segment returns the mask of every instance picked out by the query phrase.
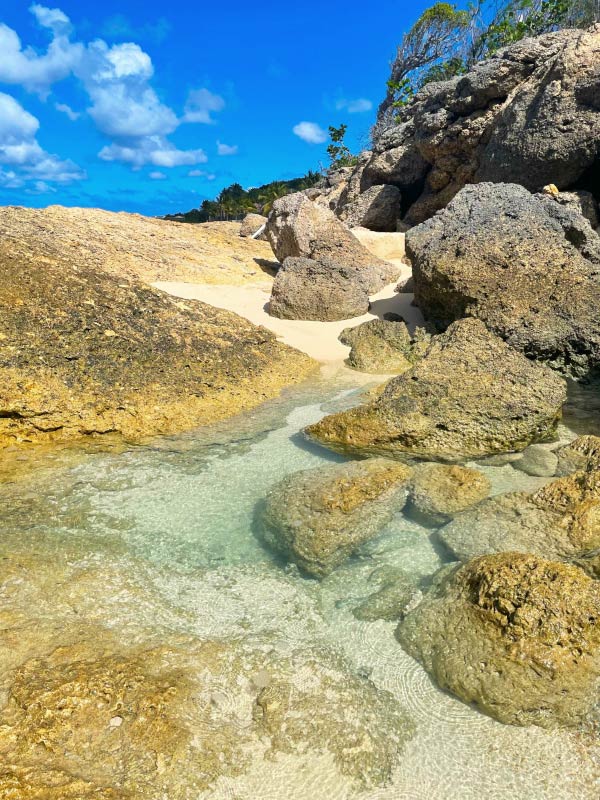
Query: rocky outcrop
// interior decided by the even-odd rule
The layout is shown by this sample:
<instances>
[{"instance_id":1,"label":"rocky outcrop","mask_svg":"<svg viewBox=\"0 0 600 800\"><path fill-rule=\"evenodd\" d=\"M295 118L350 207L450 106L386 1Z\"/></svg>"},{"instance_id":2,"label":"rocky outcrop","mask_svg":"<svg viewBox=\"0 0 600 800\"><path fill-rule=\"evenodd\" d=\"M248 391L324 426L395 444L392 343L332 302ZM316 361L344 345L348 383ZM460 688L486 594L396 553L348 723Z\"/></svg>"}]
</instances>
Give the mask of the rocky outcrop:
<instances>
[{"instance_id":1,"label":"rocky outcrop","mask_svg":"<svg viewBox=\"0 0 600 800\"><path fill-rule=\"evenodd\" d=\"M270 546L300 566L302 570L315 577L325 577L341 564L364 543L374 537L405 504L407 495L406 487L411 472L406 466L386 459L370 459L365 461L303 471L290 475L272 489L267 498L263 516L264 528L263 537Z\"/></svg>"},{"instance_id":2,"label":"rocky outcrop","mask_svg":"<svg viewBox=\"0 0 600 800\"><path fill-rule=\"evenodd\" d=\"M330 447L344 451L400 457L412 455L435 459L457 460L523 449L529 444L552 435L566 397L565 381L544 366L533 363L489 332L480 320L466 319L453 324L445 333L434 337L423 358L410 370L390 381L379 398L369 404L329 416L305 430L308 436Z\"/></svg>"},{"instance_id":3,"label":"rocky outcrop","mask_svg":"<svg viewBox=\"0 0 600 800\"><path fill-rule=\"evenodd\" d=\"M367 314L369 306L369 297L366 289L358 279L355 270L327 261L319 261L306 258L286 258L275 278L268 311L273 316L285 319L330 321L349 319Z\"/></svg>"},{"instance_id":4,"label":"rocky outcrop","mask_svg":"<svg viewBox=\"0 0 600 800\"><path fill-rule=\"evenodd\" d=\"M252 238L267 222L267 217L257 213L248 213L243 220L240 229L240 237L245 238ZM266 239L264 232L259 238Z\"/></svg>"},{"instance_id":5,"label":"rocky outcrop","mask_svg":"<svg viewBox=\"0 0 600 800\"><path fill-rule=\"evenodd\" d=\"M529 494L521 492L498 495L459 515L439 532L439 537L456 558L465 561L482 554L511 551L531 553L553 559L576 562L593 574L600 574L600 560L597 554L600 547L600 470L578 472L551 482L534 493Z\"/></svg>"},{"instance_id":6,"label":"rocky outcrop","mask_svg":"<svg viewBox=\"0 0 600 800\"><path fill-rule=\"evenodd\" d=\"M412 103L400 113L399 123L379 124L372 155L360 169L361 192L375 185L392 184L402 191L404 218L409 224L419 224L444 207L466 184L484 181L519 183L531 191L540 191L546 184L555 183L561 191L576 187L590 190L598 196L598 165L600 154L600 53L597 46L600 25L586 31L565 30L518 42L475 65L467 74L444 82L430 83L421 89Z\"/></svg>"},{"instance_id":7,"label":"rocky outcrop","mask_svg":"<svg viewBox=\"0 0 600 800\"><path fill-rule=\"evenodd\" d=\"M2 269L0 299L0 446L66 441L83 436L111 434L131 440L160 433L172 433L223 418L257 405L317 368L309 358L279 343L274 335L230 313L193 301L179 301L135 280L128 280L77 258L78 248L43 248L36 228L30 234L0 237L0 262Z\"/></svg>"},{"instance_id":8,"label":"rocky outcrop","mask_svg":"<svg viewBox=\"0 0 600 800\"><path fill-rule=\"evenodd\" d=\"M491 491L491 485L488 478L478 470L458 465L445 465L432 463L415 467L409 490L409 500L406 513L415 518L422 524L432 527L441 527L455 516L485 499Z\"/></svg>"},{"instance_id":9,"label":"rocky outcrop","mask_svg":"<svg viewBox=\"0 0 600 800\"><path fill-rule=\"evenodd\" d=\"M556 451L557 463L556 475L565 476L577 471L600 470L600 437L592 435L585 435L578 438L572 442Z\"/></svg>"},{"instance_id":10,"label":"rocky outcrop","mask_svg":"<svg viewBox=\"0 0 600 800\"><path fill-rule=\"evenodd\" d=\"M284 197L275 202L265 231L278 260L282 263L288 258L307 258L326 263L334 263L357 273L370 294L377 292L399 276L399 268L372 255L337 218L330 210L311 201L302 192Z\"/></svg>"},{"instance_id":11,"label":"rocky outcrop","mask_svg":"<svg viewBox=\"0 0 600 800\"><path fill-rule=\"evenodd\" d=\"M353 202L345 206L342 218L350 228L363 227L374 231L387 232L395 232L401 216L401 192L396 186L388 185L378 185L368 189Z\"/></svg>"},{"instance_id":12,"label":"rocky outcrop","mask_svg":"<svg viewBox=\"0 0 600 800\"><path fill-rule=\"evenodd\" d=\"M428 345L430 337L424 330L419 328L411 335L404 321L390 321L383 319L373 319L353 328L349 328L343 331L339 338L341 342L351 348L347 363L358 371L377 374L389 374L406 372L423 355Z\"/></svg>"},{"instance_id":13,"label":"rocky outcrop","mask_svg":"<svg viewBox=\"0 0 600 800\"><path fill-rule=\"evenodd\" d=\"M578 726L597 705L600 674L600 585L575 567L528 555L506 553L476 559L464 566L444 569L424 600L400 624L397 635L404 648L421 663L440 687L502 722L519 725L537 725L547 728Z\"/></svg>"},{"instance_id":14,"label":"rocky outcrop","mask_svg":"<svg viewBox=\"0 0 600 800\"><path fill-rule=\"evenodd\" d=\"M576 378L585 377L600 361L600 317L597 310L597 298L599 289L600 239L584 218L548 197L540 199L518 185L484 183L464 188L445 209L427 222L409 231L406 237L407 252L412 259L416 301L426 317L442 329L455 319L473 315L483 320L489 329L529 356L547 362L553 367Z\"/></svg>"}]
</instances>

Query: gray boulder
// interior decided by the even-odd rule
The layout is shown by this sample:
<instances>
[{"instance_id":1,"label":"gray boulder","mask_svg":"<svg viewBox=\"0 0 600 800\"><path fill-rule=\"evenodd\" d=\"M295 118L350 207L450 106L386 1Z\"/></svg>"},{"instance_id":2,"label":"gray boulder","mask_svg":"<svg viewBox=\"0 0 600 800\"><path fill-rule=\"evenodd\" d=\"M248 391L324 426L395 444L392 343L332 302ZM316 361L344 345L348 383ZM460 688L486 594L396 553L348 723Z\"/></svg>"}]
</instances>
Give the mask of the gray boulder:
<instances>
[{"instance_id":1,"label":"gray boulder","mask_svg":"<svg viewBox=\"0 0 600 800\"><path fill-rule=\"evenodd\" d=\"M287 477L273 488L268 494L263 515L264 528L263 537L270 546L313 576L324 577L341 564L364 543L375 536L405 504L407 493L406 489L411 469L399 463L385 459L370 459L365 461L341 464L298 472Z\"/></svg>"},{"instance_id":2,"label":"gray boulder","mask_svg":"<svg viewBox=\"0 0 600 800\"><path fill-rule=\"evenodd\" d=\"M485 183L464 188L444 210L406 234L407 252L412 262L416 302L427 319L442 329L458 318L475 316L483 320L489 329L504 339L513 347L575 378L585 377L600 361L600 318L597 299L600 288L600 274L594 253L600 258L600 239L584 218L548 198L542 200L518 185Z\"/></svg>"},{"instance_id":3,"label":"gray boulder","mask_svg":"<svg viewBox=\"0 0 600 800\"><path fill-rule=\"evenodd\" d=\"M350 319L364 315L369 309L369 299L367 291L358 278L356 270L326 261L320 261L304 258L287 258L278 272L274 281L269 306L269 314L284 319L330 321Z\"/></svg>"},{"instance_id":4,"label":"gray boulder","mask_svg":"<svg viewBox=\"0 0 600 800\"><path fill-rule=\"evenodd\" d=\"M265 231L277 258L282 264L286 258L308 258L318 261L336 263L349 270L355 270L360 276L369 293L375 293L397 278L400 272L399 268L372 255L330 210L309 200L302 192L283 197L275 202Z\"/></svg>"},{"instance_id":5,"label":"gray boulder","mask_svg":"<svg viewBox=\"0 0 600 800\"><path fill-rule=\"evenodd\" d=\"M536 725L546 728L577 727L597 709L600 675L600 583L591 579L576 567L525 554L504 553L476 559L463 566L443 569L423 600L398 626L397 637L407 652L419 661L439 686L503 723L519 725Z\"/></svg>"},{"instance_id":6,"label":"gray boulder","mask_svg":"<svg viewBox=\"0 0 600 800\"><path fill-rule=\"evenodd\" d=\"M520 450L553 434L566 398L566 383L560 376L543 366L532 362L489 332L480 320L464 319L450 326L444 334L433 337L425 354L412 369L392 379L378 398L371 403L329 416L305 429L308 436L336 450L370 454L404 457L408 454L436 460L458 460Z\"/></svg>"},{"instance_id":7,"label":"gray boulder","mask_svg":"<svg viewBox=\"0 0 600 800\"><path fill-rule=\"evenodd\" d=\"M386 185L370 187L352 203L345 207L342 218L350 228L357 227L363 227L374 231L389 232L395 232L401 215L401 204L402 196L400 191L396 186Z\"/></svg>"},{"instance_id":8,"label":"gray boulder","mask_svg":"<svg viewBox=\"0 0 600 800\"><path fill-rule=\"evenodd\" d=\"M257 213L248 213L242 222L240 230L240 237L245 238L249 238L254 236L259 231L261 227L267 223L267 217ZM264 232L260 236L261 239L266 239Z\"/></svg>"}]
</instances>

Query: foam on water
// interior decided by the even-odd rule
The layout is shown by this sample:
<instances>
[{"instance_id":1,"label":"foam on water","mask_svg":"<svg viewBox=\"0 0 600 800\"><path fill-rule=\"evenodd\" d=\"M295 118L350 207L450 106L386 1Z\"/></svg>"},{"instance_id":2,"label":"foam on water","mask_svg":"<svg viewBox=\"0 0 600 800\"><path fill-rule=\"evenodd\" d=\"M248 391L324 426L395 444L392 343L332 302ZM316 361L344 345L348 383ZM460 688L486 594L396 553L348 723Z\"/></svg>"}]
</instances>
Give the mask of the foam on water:
<instances>
[{"instance_id":1,"label":"foam on water","mask_svg":"<svg viewBox=\"0 0 600 800\"><path fill-rule=\"evenodd\" d=\"M600 795L599 748L578 734L501 725L438 690L421 667L403 651L394 636L394 623L355 620L351 610L373 590L372 571L384 565L400 567L417 578L432 574L442 562L425 529L400 515L353 559L321 583L306 579L267 551L253 533L255 509L270 487L288 473L341 459L304 441L297 432L335 407L352 404L357 399L333 384L328 394L299 392L231 423L119 453L95 454L56 467L42 478L0 488L6 510L3 547L56 559L56 570L86 566L80 577L61 577L62 585L69 581L68 601L81 618L113 628L130 641L147 636L186 635L227 638L268 636L271 646L284 656L299 647L325 646L343 655L352 670L392 694L414 719L417 728L388 786L366 792L341 779L327 755L303 761L281 754L268 764L256 763L242 777L220 777L213 789L189 800L469 800L567 800L596 798ZM540 482L507 466L485 469L499 492L533 487ZM21 610L29 604L31 614L50 619L60 600L41 596L25 585L15 584L13 595L22 594Z\"/></svg>"}]
</instances>

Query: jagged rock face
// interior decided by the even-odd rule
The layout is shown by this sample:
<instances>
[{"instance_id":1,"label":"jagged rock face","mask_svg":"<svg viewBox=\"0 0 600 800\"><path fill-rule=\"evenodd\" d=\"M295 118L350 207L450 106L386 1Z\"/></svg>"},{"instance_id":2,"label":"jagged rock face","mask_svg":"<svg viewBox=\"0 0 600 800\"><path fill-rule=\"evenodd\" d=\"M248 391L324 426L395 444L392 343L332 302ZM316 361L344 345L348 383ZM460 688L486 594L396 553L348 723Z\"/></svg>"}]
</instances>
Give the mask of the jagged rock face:
<instances>
[{"instance_id":1,"label":"jagged rock face","mask_svg":"<svg viewBox=\"0 0 600 800\"><path fill-rule=\"evenodd\" d=\"M328 575L364 543L374 537L405 504L407 495L406 486L411 473L409 467L386 459L369 459L365 461L301 471L286 478L269 492L263 515L265 540L272 547L297 564L310 575L321 577Z\"/></svg>"},{"instance_id":2,"label":"jagged rock face","mask_svg":"<svg viewBox=\"0 0 600 800\"><path fill-rule=\"evenodd\" d=\"M517 349L575 378L585 377L600 361L600 319L597 302L599 289L600 239L583 217L549 198L539 199L518 185L484 183L464 188L442 212L408 232L406 239L407 252L412 260L416 302L429 320L442 329L458 317L475 316L483 320L488 328Z\"/></svg>"},{"instance_id":3,"label":"jagged rock face","mask_svg":"<svg viewBox=\"0 0 600 800\"><path fill-rule=\"evenodd\" d=\"M240 236L243 238L247 238L252 237L259 231L262 226L266 225L267 221L267 217L257 213L248 213L243 220L240 229ZM259 238L266 239L266 237L263 232Z\"/></svg>"},{"instance_id":4,"label":"jagged rock face","mask_svg":"<svg viewBox=\"0 0 600 800\"><path fill-rule=\"evenodd\" d=\"M465 561L482 554L511 551L531 553L557 560L576 562L592 574L600 574L597 552L600 547L600 471L578 472L551 482L534 493L529 494L521 492L498 495L459 515L439 532L439 537L456 558Z\"/></svg>"},{"instance_id":5,"label":"jagged rock face","mask_svg":"<svg viewBox=\"0 0 600 800\"><path fill-rule=\"evenodd\" d=\"M461 512L485 499L491 491L491 484L487 477L477 470L458 465L425 464L415 468L409 491L409 501L406 512L428 527L440 527Z\"/></svg>"},{"instance_id":6,"label":"jagged rock face","mask_svg":"<svg viewBox=\"0 0 600 800\"><path fill-rule=\"evenodd\" d=\"M600 469L600 437L592 435L585 435L578 438L569 444L556 451L557 461L557 467L556 474L563 476L582 470L593 470Z\"/></svg>"},{"instance_id":7,"label":"jagged rock face","mask_svg":"<svg viewBox=\"0 0 600 800\"><path fill-rule=\"evenodd\" d=\"M597 706L600 675L600 583L591 579L576 567L524 554L504 553L475 559L462 567L443 569L422 603L398 626L397 635L404 648L422 664L438 685L501 722L518 725L537 725L547 728L578 726Z\"/></svg>"},{"instance_id":8,"label":"jagged rock face","mask_svg":"<svg viewBox=\"0 0 600 800\"><path fill-rule=\"evenodd\" d=\"M600 25L585 31L565 30L518 42L477 65L466 75L424 87L403 114L403 120L378 137L372 156L361 172L361 190L380 184L393 184L402 191L407 212L404 221L414 225L424 221L446 205L467 183L486 181L519 183L532 191L540 191L546 184L555 183L562 191L579 182L596 193L593 176L600 157Z\"/></svg>"},{"instance_id":9,"label":"jagged rock face","mask_svg":"<svg viewBox=\"0 0 600 800\"><path fill-rule=\"evenodd\" d=\"M413 337L403 321L393 321L374 319L353 328L345 329L339 337L340 341L351 348L347 362L352 368L362 372L378 374L397 374L407 371L425 353L430 337L423 329L417 328Z\"/></svg>"},{"instance_id":10,"label":"jagged rock face","mask_svg":"<svg viewBox=\"0 0 600 800\"><path fill-rule=\"evenodd\" d=\"M350 228L363 227L373 231L390 232L395 232L401 215L401 192L397 187L390 185L372 186L363 193L351 204L346 206L342 217L344 221Z\"/></svg>"},{"instance_id":11,"label":"jagged rock face","mask_svg":"<svg viewBox=\"0 0 600 800\"><path fill-rule=\"evenodd\" d=\"M372 255L337 218L332 211L311 201L302 192L284 197L275 202L267 226L266 233L278 260L282 263L288 258L308 258L316 261L334 263L359 273L370 294L378 291L398 277L400 270L395 266Z\"/></svg>"},{"instance_id":12,"label":"jagged rock face","mask_svg":"<svg viewBox=\"0 0 600 800\"><path fill-rule=\"evenodd\" d=\"M234 315L195 301L180 302L137 281L115 278L111 273L74 259L70 253L42 252L35 237L1 238L0 329L0 449L13 444L65 441L88 435L115 434L132 440L151 435L179 431L231 415L276 395L284 385L295 382L317 367L309 358L279 343L274 335Z\"/></svg>"},{"instance_id":13,"label":"jagged rock face","mask_svg":"<svg viewBox=\"0 0 600 800\"><path fill-rule=\"evenodd\" d=\"M287 258L275 277L268 312L273 316L285 319L326 321L345 320L361 316L367 313L369 306L369 298L367 290L359 279L356 271L328 261L319 261L306 258Z\"/></svg>"},{"instance_id":14,"label":"jagged rock face","mask_svg":"<svg viewBox=\"0 0 600 800\"><path fill-rule=\"evenodd\" d=\"M335 450L402 457L408 454L433 459L456 460L524 449L531 443L545 438L553 433L566 397L566 385L563 379L544 366L533 363L489 332L480 320L466 319L453 324L445 333L434 337L423 358L410 370L391 380L379 398L369 404L329 416L305 430L308 436Z\"/></svg>"}]
</instances>

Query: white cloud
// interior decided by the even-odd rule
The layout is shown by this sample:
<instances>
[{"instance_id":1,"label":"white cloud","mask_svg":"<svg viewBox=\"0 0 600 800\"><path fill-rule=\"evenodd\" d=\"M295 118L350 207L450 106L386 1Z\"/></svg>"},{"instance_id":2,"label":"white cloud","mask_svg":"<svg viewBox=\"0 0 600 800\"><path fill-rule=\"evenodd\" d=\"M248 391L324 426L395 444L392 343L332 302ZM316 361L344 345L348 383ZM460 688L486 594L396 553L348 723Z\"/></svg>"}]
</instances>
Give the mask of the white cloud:
<instances>
[{"instance_id":1,"label":"white cloud","mask_svg":"<svg viewBox=\"0 0 600 800\"><path fill-rule=\"evenodd\" d=\"M191 91L188 96L184 111L184 121L190 123L215 124L215 120L211 117L212 113L217 113L221 111L225 108L225 100L220 96L211 92L205 88Z\"/></svg>"},{"instance_id":2,"label":"white cloud","mask_svg":"<svg viewBox=\"0 0 600 800\"><path fill-rule=\"evenodd\" d=\"M55 109L61 113L65 114L71 121L75 121L79 119L81 115L79 112L75 112L69 105L61 103L55 103Z\"/></svg>"},{"instance_id":3,"label":"white cloud","mask_svg":"<svg viewBox=\"0 0 600 800\"><path fill-rule=\"evenodd\" d=\"M43 150L36 138L39 127L39 121L22 107L14 97L0 92L0 164L10 165L13 169L8 172L2 171L1 183L7 188L16 188L28 180L62 183L67 183L83 179L85 175L81 169L70 160L64 160Z\"/></svg>"},{"instance_id":4,"label":"white cloud","mask_svg":"<svg viewBox=\"0 0 600 800\"><path fill-rule=\"evenodd\" d=\"M217 151L219 156L229 156L238 154L239 147L236 145L231 146L217 141Z\"/></svg>"},{"instance_id":5,"label":"white cloud","mask_svg":"<svg viewBox=\"0 0 600 800\"><path fill-rule=\"evenodd\" d=\"M371 111L373 107L373 103L369 100L365 98L360 98L353 100L342 99L337 101L336 108L338 110L346 109L350 113L363 113Z\"/></svg>"},{"instance_id":6,"label":"white cloud","mask_svg":"<svg viewBox=\"0 0 600 800\"><path fill-rule=\"evenodd\" d=\"M0 81L5 83L24 86L28 91L33 91L45 96L53 84L67 77L79 62L84 51L83 44L72 43L69 38L71 28L68 18L58 9L51 10L35 3L30 9L41 26L52 31L53 38L45 54L39 55L31 48L23 49L20 39L16 32L4 24L0 24Z\"/></svg>"},{"instance_id":7,"label":"white cloud","mask_svg":"<svg viewBox=\"0 0 600 800\"><path fill-rule=\"evenodd\" d=\"M206 154L202 149L192 150L180 150L163 137L153 136L134 141L128 144L115 143L102 149L99 155L102 160L109 161L122 161L138 168L148 164L158 167L167 168L182 166L189 166L204 163L208 160Z\"/></svg>"},{"instance_id":8,"label":"white cloud","mask_svg":"<svg viewBox=\"0 0 600 800\"><path fill-rule=\"evenodd\" d=\"M36 181L33 186L25 191L29 194L37 194L35 195L43 194L56 193L57 189L44 181Z\"/></svg>"},{"instance_id":9,"label":"white cloud","mask_svg":"<svg viewBox=\"0 0 600 800\"><path fill-rule=\"evenodd\" d=\"M166 174L159 171L154 171L149 173L149 178L153 180L164 180L168 179Z\"/></svg>"},{"instance_id":10,"label":"white cloud","mask_svg":"<svg viewBox=\"0 0 600 800\"><path fill-rule=\"evenodd\" d=\"M304 141L311 144L319 144L324 143L327 139L327 134L317 123L304 121L294 126L293 133Z\"/></svg>"},{"instance_id":11,"label":"white cloud","mask_svg":"<svg viewBox=\"0 0 600 800\"><path fill-rule=\"evenodd\" d=\"M212 173L202 170L195 169L188 172L188 177L197 178L202 177L209 181L212 181L216 179L216 174Z\"/></svg>"}]
</instances>

